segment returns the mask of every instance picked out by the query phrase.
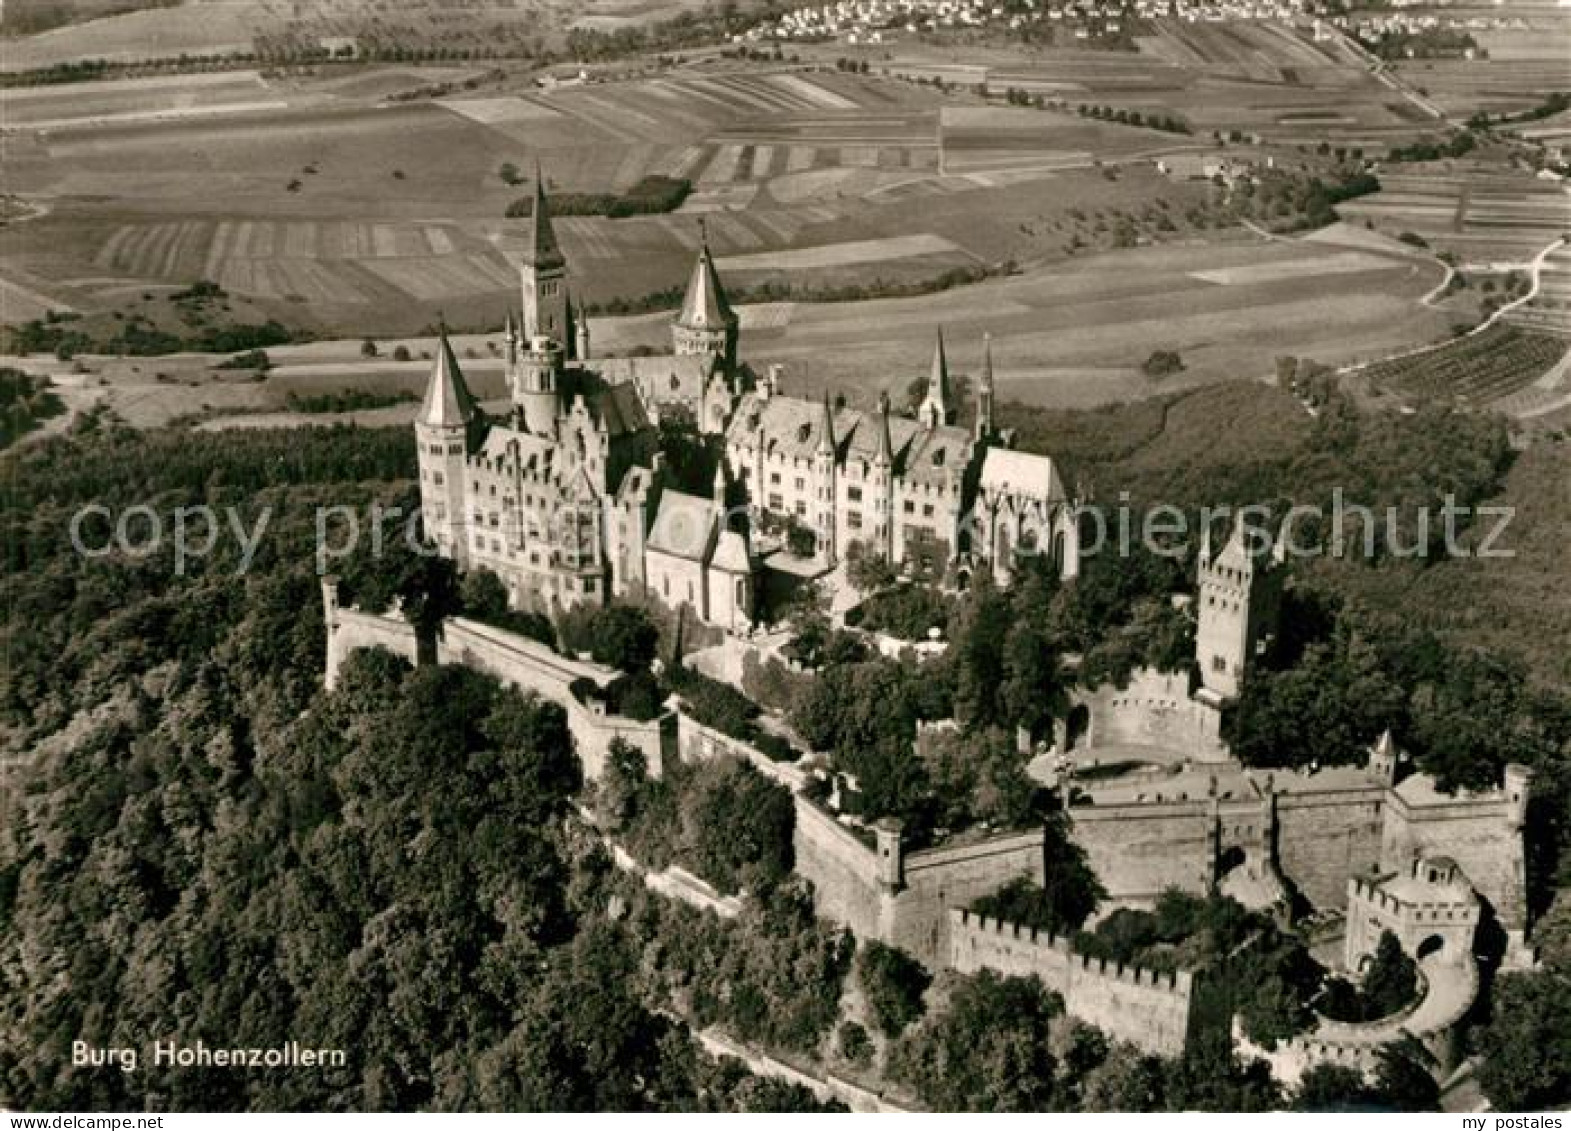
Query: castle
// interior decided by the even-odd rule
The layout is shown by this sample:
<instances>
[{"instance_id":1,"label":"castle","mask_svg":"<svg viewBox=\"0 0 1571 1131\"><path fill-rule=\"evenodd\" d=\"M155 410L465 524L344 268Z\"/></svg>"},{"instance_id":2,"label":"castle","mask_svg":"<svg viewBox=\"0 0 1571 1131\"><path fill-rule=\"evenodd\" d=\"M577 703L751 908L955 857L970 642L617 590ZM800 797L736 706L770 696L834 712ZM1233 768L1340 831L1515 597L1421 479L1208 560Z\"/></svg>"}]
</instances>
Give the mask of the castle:
<instances>
[{"instance_id":1,"label":"castle","mask_svg":"<svg viewBox=\"0 0 1571 1131\"><path fill-rule=\"evenodd\" d=\"M503 343L510 405L500 417L488 417L471 394L444 329L416 424L422 510L428 532L441 552L467 569L489 569L503 581L513 605L551 610L623 596L652 598L730 631L746 632L756 620L759 573L766 568L763 536L796 527L810 531L816 572L830 571L858 542L912 573L964 581L979 567L1007 581L1018 555L1048 553L1066 577L1078 571L1079 549L1073 505L1052 459L1011 449L1011 435L994 425L991 350L985 346L973 428L960 428L943 338L936 342L926 395L915 419L894 414L885 395L873 412L783 394L774 374L759 378L738 357L740 318L729 302L706 241L702 243L672 330L671 354L622 358L593 356L588 322L570 294L567 261L553 231L546 191L537 174L529 233L521 263L521 314L507 320ZM688 422L722 452L712 491L704 497L676 489L659 450L659 425L668 420Z\"/></svg>"}]
</instances>

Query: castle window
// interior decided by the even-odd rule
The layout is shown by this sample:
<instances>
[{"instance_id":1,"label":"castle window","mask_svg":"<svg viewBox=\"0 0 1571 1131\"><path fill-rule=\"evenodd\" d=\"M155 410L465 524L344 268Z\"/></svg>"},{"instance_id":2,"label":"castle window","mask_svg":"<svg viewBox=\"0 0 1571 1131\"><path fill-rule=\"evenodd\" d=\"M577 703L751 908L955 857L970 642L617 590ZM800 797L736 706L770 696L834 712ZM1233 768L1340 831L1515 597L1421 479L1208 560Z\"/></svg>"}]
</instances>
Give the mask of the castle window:
<instances>
[{"instance_id":1,"label":"castle window","mask_svg":"<svg viewBox=\"0 0 1571 1131\"><path fill-rule=\"evenodd\" d=\"M862 528L862 518L860 513L856 511L849 511L847 514L847 524L851 529L858 530Z\"/></svg>"},{"instance_id":2,"label":"castle window","mask_svg":"<svg viewBox=\"0 0 1571 1131\"><path fill-rule=\"evenodd\" d=\"M924 504L922 511L924 518L932 518L934 515L934 506L931 504Z\"/></svg>"},{"instance_id":3,"label":"castle window","mask_svg":"<svg viewBox=\"0 0 1571 1131\"><path fill-rule=\"evenodd\" d=\"M771 510L776 510L783 509L783 500L781 494L775 493L768 496L768 504Z\"/></svg>"},{"instance_id":4,"label":"castle window","mask_svg":"<svg viewBox=\"0 0 1571 1131\"><path fill-rule=\"evenodd\" d=\"M443 473L440 471L434 471L432 474L432 478L434 483L439 486L443 485L444 481Z\"/></svg>"},{"instance_id":5,"label":"castle window","mask_svg":"<svg viewBox=\"0 0 1571 1131\"><path fill-rule=\"evenodd\" d=\"M794 484L796 490L800 491L805 489L805 481L803 477L795 477Z\"/></svg>"},{"instance_id":6,"label":"castle window","mask_svg":"<svg viewBox=\"0 0 1571 1131\"><path fill-rule=\"evenodd\" d=\"M1214 655L1212 664L1213 670L1217 672L1225 672L1227 667L1226 659L1220 655Z\"/></svg>"},{"instance_id":7,"label":"castle window","mask_svg":"<svg viewBox=\"0 0 1571 1131\"><path fill-rule=\"evenodd\" d=\"M862 489L858 486L849 486L847 492L849 500L853 502L860 502L862 499Z\"/></svg>"},{"instance_id":8,"label":"castle window","mask_svg":"<svg viewBox=\"0 0 1571 1131\"><path fill-rule=\"evenodd\" d=\"M911 500L905 500L903 506L904 512L907 514L915 514L915 503Z\"/></svg>"},{"instance_id":9,"label":"castle window","mask_svg":"<svg viewBox=\"0 0 1571 1131\"><path fill-rule=\"evenodd\" d=\"M798 516L805 517L807 510L806 502L802 500L798 500L795 505L795 511Z\"/></svg>"}]
</instances>

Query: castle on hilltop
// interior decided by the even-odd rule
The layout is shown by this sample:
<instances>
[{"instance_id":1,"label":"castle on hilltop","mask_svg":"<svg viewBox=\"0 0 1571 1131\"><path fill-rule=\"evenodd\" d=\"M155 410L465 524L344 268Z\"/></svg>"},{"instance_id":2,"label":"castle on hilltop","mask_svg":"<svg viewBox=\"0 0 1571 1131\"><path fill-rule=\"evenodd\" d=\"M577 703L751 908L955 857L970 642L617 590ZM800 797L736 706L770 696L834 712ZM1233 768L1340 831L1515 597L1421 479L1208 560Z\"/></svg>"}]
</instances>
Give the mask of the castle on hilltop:
<instances>
[{"instance_id":1,"label":"castle on hilltop","mask_svg":"<svg viewBox=\"0 0 1571 1131\"><path fill-rule=\"evenodd\" d=\"M774 374L758 378L738 357L740 319L727 298L707 242L702 241L672 333L671 354L622 358L594 356L588 321L570 294L568 265L552 227L547 195L537 175L529 234L521 264L521 314L509 316L503 339L509 407L493 418L473 398L444 329L415 427L425 527L441 551L466 569L489 569L503 581L514 606L551 610L627 595L654 598L730 631L745 632L755 622L759 576L771 552L763 536L796 527L811 533L815 569L829 571L859 542L913 573L964 580L979 567L1007 581L1020 554L1049 554L1066 577L1078 572L1079 550L1073 506L1053 460L1011 449L1011 436L995 426L991 350L985 346L973 428L961 429L942 336L935 347L925 398L915 419L894 414L885 395L873 412L783 394ZM718 472L707 497L677 490L659 450L659 425L666 420L688 421L722 451Z\"/></svg>"}]
</instances>

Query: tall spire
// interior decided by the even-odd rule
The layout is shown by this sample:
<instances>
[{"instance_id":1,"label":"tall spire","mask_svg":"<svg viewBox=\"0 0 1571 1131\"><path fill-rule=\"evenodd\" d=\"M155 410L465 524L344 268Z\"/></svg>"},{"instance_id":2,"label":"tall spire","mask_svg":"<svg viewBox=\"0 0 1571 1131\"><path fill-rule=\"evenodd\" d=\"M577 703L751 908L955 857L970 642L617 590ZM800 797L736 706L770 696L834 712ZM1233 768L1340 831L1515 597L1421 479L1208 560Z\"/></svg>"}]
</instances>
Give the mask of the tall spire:
<instances>
[{"instance_id":1,"label":"tall spire","mask_svg":"<svg viewBox=\"0 0 1571 1131\"><path fill-rule=\"evenodd\" d=\"M715 331L725 330L735 323L737 317L731 307L720 281L707 240L707 231L700 220L700 249L689 279L678 324L691 329Z\"/></svg>"},{"instance_id":2,"label":"tall spire","mask_svg":"<svg viewBox=\"0 0 1571 1131\"><path fill-rule=\"evenodd\" d=\"M953 423L954 415L943 335L940 327L937 333L927 391L919 415L926 426L932 428Z\"/></svg>"},{"instance_id":3,"label":"tall spire","mask_svg":"<svg viewBox=\"0 0 1571 1131\"><path fill-rule=\"evenodd\" d=\"M833 454L836 449L836 441L834 429L834 413L829 394L826 388L823 394L820 433L817 449L819 454Z\"/></svg>"},{"instance_id":4,"label":"tall spire","mask_svg":"<svg viewBox=\"0 0 1571 1131\"><path fill-rule=\"evenodd\" d=\"M877 447L874 458L874 465L886 469L893 464L893 456L889 422L890 404L887 392L881 391L879 396L877 430Z\"/></svg>"},{"instance_id":5,"label":"tall spire","mask_svg":"<svg viewBox=\"0 0 1571 1131\"><path fill-rule=\"evenodd\" d=\"M978 385L975 433L978 440L985 440L992 436L994 429L993 413L994 391L994 377L990 333L984 333L982 368Z\"/></svg>"},{"instance_id":6,"label":"tall spire","mask_svg":"<svg viewBox=\"0 0 1571 1131\"><path fill-rule=\"evenodd\" d=\"M421 409L419 424L439 428L455 428L466 427L475 419L476 405L465 383L444 324L440 329L436 358Z\"/></svg>"},{"instance_id":7,"label":"tall spire","mask_svg":"<svg viewBox=\"0 0 1571 1131\"><path fill-rule=\"evenodd\" d=\"M556 239L550 218L545 191L545 182L540 163L537 156L529 242L524 254L525 262L537 269L544 269L565 266L565 258Z\"/></svg>"}]
</instances>

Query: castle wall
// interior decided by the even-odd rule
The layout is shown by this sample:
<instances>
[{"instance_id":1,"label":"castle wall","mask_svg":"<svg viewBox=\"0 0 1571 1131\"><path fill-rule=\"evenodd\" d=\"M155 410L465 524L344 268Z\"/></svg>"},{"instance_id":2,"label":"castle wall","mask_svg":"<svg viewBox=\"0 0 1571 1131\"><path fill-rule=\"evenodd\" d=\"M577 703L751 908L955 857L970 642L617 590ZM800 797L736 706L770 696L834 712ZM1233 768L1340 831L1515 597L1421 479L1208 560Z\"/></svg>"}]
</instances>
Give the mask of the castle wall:
<instances>
[{"instance_id":1,"label":"castle wall","mask_svg":"<svg viewBox=\"0 0 1571 1131\"><path fill-rule=\"evenodd\" d=\"M419 662L419 644L415 627L401 616L385 614L369 614L353 608L343 608L337 604L336 596L331 596L325 610L327 632L326 667L326 685L329 690L335 688L342 663L353 650L364 648L382 648L405 659L413 666Z\"/></svg>"},{"instance_id":2,"label":"castle wall","mask_svg":"<svg viewBox=\"0 0 1571 1131\"><path fill-rule=\"evenodd\" d=\"M672 716L645 722L610 714L579 702L569 688L574 681L586 677L588 665L565 659L544 645L521 636L458 617L446 621L438 646L439 662L462 664L491 674L504 683L537 693L565 707L586 779L600 778L611 743L618 738L643 752L650 776L659 777L662 771L667 747L675 745L676 723ZM615 673L599 668L599 682L607 682Z\"/></svg>"},{"instance_id":3,"label":"castle wall","mask_svg":"<svg viewBox=\"0 0 1571 1131\"><path fill-rule=\"evenodd\" d=\"M812 801L798 794L794 795L795 813L793 840L796 873L812 882L816 914L849 928L860 939L882 939L885 889L879 882L879 864L876 851Z\"/></svg>"},{"instance_id":4,"label":"castle wall","mask_svg":"<svg viewBox=\"0 0 1571 1131\"><path fill-rule=\"evenodd\" d=\"M1016 879L1027 878L1040 885L1044 879L1044 834L1039 830L993 837L972 844L924 850L904 855L902 888L894 898L884 941L900 947L934 970L942 967L949 957L950 909L965 907Z\"/></svg>"},{"instance_id":5,"label":"castle wall","mask_svg":"<svg viewBox=\"0 0 1571 1131\"><path fill-rule=\"evenodd\" d=\"M1470 884L1491 906L1502 927L1517 937L1526 927L1524 842L1520 827L1515 824L1515 806L1503 796L1449 799L1437 804L1411 805L1395 791L1388 802L1381 848L1381 868L1404 871L1412 859L1422 856L1447 856L1454 860Z\"/></svg>"},{"instance_id":6,"label":"castle wall","mask_svg":"<svg viewBox=\"0 0 1571 1131\"><path fill-rule=\"evenodd\" d=\"M1281 872L1319 909L1340 909L1346 905L1348 877L1373 871L1379 861L1385 790L1372 784L1368 789L1277 794L1275 798L1277 818L1276 852Z\"/></svg>"},{"instance_id":7,"label":"castle wall","mask_svg":"<svg viewBox=\"0 0 1571 1131\"><path fill-rule=\"evenodd\" d=\"M747 762L766 776L794 791L800 789L805 781L805 774L793 764L773 761L752 745L704 725L679 710L676 714L677 726L677 747L680 758L685 764L710 761L723 757L731 757Z\"/></svg>"},{"instance_id":8,"label":"castle wall","mask_svg":"<svg viewBox=\"0 0 1571 1131\"><path fill-rule=\"evenodd\" d=\"M1207 704L1190 698L1188 676L1184 673L1166 673L1143 667L1135 671L1124 689L1108 684L1080 695L1078 701L1087 705L1091 725L1086 741L1091 747L1123 745L1152 746L1185 754L1197 760L1211 762L1228 760L1228 753L1219 736L1219 713Z\"/></svg>"},{"instance_id":9,"label":"castle wall","mask_svg":"<svg viewBox=\"0 0 1571 1131\"><path fill-rule=\"evenodd\" d=\"M1069 810L1073 838L1086 852L1088 860L1113 901L1149 901L1169 886L1198 895L1210 890L1215 864L1212 837L1213 825L1207 800L1185 802L1073 807Z\"/></svg>"},{"instance_id":10,"label":"castle wall","mask_svg":"<svg viewBox=\"0 0 1571 1131\"><path fill-rule=\"evenodd\" d=\"M1191 1027L1193 979L1190 973L1164 974L1142 968L1120 966L1074 953L1068 940L957 909L948 914L949 966L967 974L987 968L1008 976L1034 976L1063 998L1067 1013L1096 1026L1114 1039L1129 1041L1147 1052L1167 1056L1181 1055Z\"/></svg>"}]
</instances>

